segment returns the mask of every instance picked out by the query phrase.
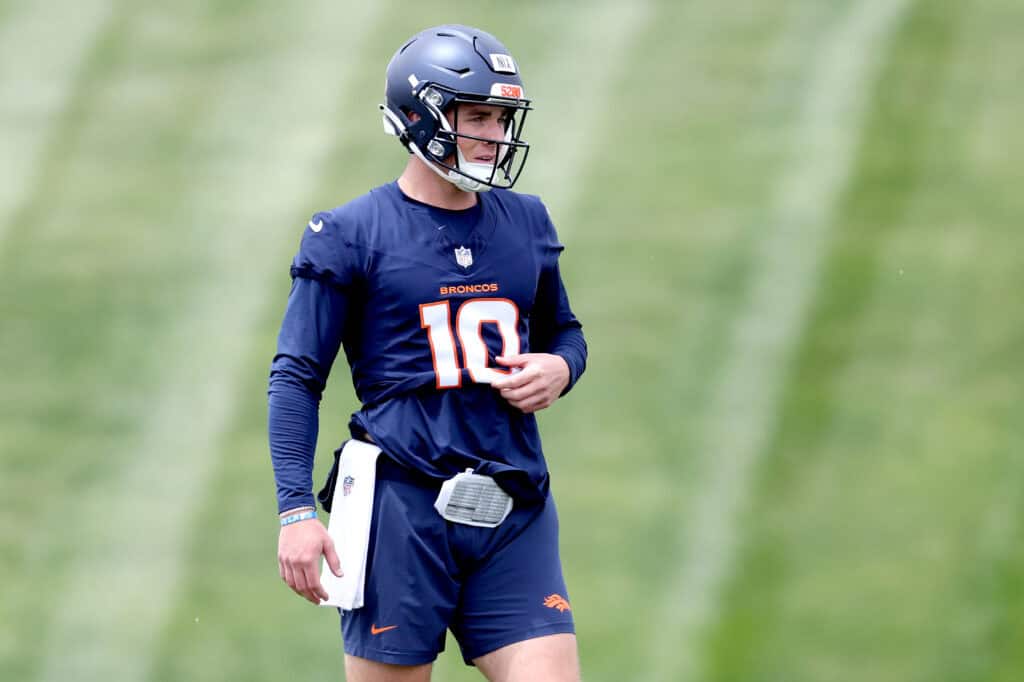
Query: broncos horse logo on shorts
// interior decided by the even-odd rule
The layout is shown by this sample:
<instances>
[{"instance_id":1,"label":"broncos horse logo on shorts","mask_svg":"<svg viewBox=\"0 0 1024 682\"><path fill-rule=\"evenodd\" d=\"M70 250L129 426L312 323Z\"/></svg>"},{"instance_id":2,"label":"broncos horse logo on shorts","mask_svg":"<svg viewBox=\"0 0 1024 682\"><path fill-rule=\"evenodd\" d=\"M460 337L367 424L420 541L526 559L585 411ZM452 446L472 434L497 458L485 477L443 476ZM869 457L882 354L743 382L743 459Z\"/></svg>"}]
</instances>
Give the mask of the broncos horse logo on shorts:
<instances>
[{"instance_id":1,"label":"broncos horse logo on shorts","mask_svg":"<svg viewBox=\"0 0 1024 682\"><path fill-rule=\"evenodd\" d=\"M546 597L544 601L544 606L551 608L556 609L560 612L571 611L570 603L563 597L557 594L553 594Z\"/></svg>"}]
</instances>

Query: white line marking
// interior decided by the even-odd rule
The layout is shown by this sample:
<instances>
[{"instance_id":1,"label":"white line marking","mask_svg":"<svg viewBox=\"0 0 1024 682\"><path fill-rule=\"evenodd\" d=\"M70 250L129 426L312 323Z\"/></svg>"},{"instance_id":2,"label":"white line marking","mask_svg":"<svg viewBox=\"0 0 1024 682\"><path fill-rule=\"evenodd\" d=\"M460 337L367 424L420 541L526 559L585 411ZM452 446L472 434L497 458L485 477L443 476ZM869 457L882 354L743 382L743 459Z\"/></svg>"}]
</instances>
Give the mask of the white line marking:
<instances>
[{"instance_id":1,"label":"white line marking","mask_svg":"<svg viewBox=\"0 0 1024 682\"><path fill-rule=\"evenodd\" d=\"M47 2L27 2L18 4L0 26L0 249L18 206L37 177L37 165L72 91L84 59L111 15L111 2L64 3L59 9Z\"/></svg>"},{"instance_id":2,"label":"white line marking","mask_svg":"<svg viewBox=\"0 0 1024 682\"><path fill-rule=\"evenodd\" d=\"M207 233L210 266L195 275L205 281L202 292L163 349L167 359L165 380L154 389L155 399L139 445L115 456L126 468L75 504L67 535L81 538L68 587L54 600L60 609L48 637L48 655L39 679L49 682L147 679L162 628L181 586L190 528L198 507L206 501L208 484L220 456L218 448L237 396L251 324L264 308L267 274L287 266L279 261L284 240L297 243L302 225L302 200L312 191L337 131L337 102L363 52L357 36L365 36L385 2L365 3L338 16L341 4L323 0L315 7L303 6L309 26L297 27L295 43L285 54L240 61L227 76L211 121L197 133L195 183L186 197L190 203L188 225L167 225L165 229L200 229ZM222 148L222 155L202 165L202 149ZM337 26L345 26L350 40L337 40Z\"/></svg>"},{"instance_id":3,"label":"white line marking","mask_svg":"<svg viewBox=\"0 0 1024 682\"><path fill-rule=\"evenodd\" d=\"M636 679L677 682L702 679L701 638L717 611L722 583L732 571L739 538L738 517L749 495L752 475L772 429L777 403L807 314L840 192L847 182L879 60L895 26L908 5L908 0L866 0L850 4L849 14L820 40L825 52L814 63L792 139L794 155L786 173L780 178L769 217L754 250L748 298L734 322L720 379L714 389L697 451L704 472L691 507L683 520L678 545L681 564L675 581L666 589L665 610L649 658L655 670Z\"/></svg>"}]
</instances>

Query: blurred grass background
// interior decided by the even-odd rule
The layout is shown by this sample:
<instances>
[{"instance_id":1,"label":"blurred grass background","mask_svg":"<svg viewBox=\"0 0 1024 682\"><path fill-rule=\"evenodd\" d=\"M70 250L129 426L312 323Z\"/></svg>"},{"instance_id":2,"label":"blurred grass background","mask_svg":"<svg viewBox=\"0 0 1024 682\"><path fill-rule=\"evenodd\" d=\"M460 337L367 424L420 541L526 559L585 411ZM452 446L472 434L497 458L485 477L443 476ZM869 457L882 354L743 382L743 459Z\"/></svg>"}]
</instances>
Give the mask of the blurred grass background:
<instances>
[{"instance_id":1,"label":"blurred grass background","mask_svg":"<svg viewBox=\"0 0 1024 682\"><path fill-rule=\"evenodd\" d=\"M265 440L265 379L288 287L288 265L308 216L397 176L406 156L381 130L378 113L385 64L400 43L421 28L452 20L495 32L515 54L536 107L526 126L533 149L520 188L544 196L567 245L562 267L591 346L591 367L575 392L541 418L563 525L563 550L586 680L1006 681L1024 678L1024 414L1024 308L1014 302L1024 289L1022 91L1024 5L1014 0L819 0L593 2L274 3L265 0L58 2L0 0L0 528L0 680L336 680L342 675L337 616L291 595L277 576L273 484ZM346 370L338 366L323 405L317 481L355 405ZM480 679L449 651L436 665L435 680Z\"/></svg>"}]
</instances>

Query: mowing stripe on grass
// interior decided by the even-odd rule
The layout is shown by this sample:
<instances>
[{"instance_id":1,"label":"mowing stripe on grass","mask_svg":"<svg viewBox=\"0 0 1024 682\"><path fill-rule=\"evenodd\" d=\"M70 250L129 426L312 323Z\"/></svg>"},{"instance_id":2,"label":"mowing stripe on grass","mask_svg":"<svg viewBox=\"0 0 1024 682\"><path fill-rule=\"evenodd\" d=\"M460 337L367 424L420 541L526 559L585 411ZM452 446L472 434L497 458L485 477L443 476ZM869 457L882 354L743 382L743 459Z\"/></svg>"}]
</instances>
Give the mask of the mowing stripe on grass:
<instances>
[{"instance_id":1,"label":"mowing stripe on grass","mask_svg":"<svg viewBox=\"0 0 1024 682\"><path fill-rule=\"evenodd\" d=\"M869 0L850 4L849 9L831 31L820 37L821 55L812 64L792 136L793 151L789 165L779 179L766 223L753 249L748 294L732 325L725 357L698 442L698 456L704 458L698 494L684 513L678 553L682 565L666 592L665 609L650 657L653 670L637 679L678 681L701 679L702 665L700 646L703 633L716 612L721 585L731 571L739 537L738 518L747 498L754 468L772 430L778 400L795 347L801 333L827 241L832 215L848 176L861 129L865 100L891 32L910 3L906 0Z\"/></svg>"},{"instance_id":2,"label":"mowing stripe on grass","mask_svg":"<svg viewBox=\"0 0 1024 682\"><path fill-rule=\"evenodd\" d=\"M0 248L26 190L34 185L36 167L54 130L58 129L56 121L64 110L84 61L83 56L91 49L112 14L110 1L93 1L66 3L58 9L48 2L24 2L16 5L0 24Z\"/></svg>"},{"instance_id":3,"label":"mowing stripe on grass","mask_svg":"<svg viewBox=\"0 0 1024 682\"><path fill-rule=\"evenodd\" d=\"M524 173L524 190L541 193L561 236L567 232L573 209L579 200L589 162L595 156L606 151L596 142L606 126L614 87L632 61L628 57L633 48L632 42L649 21L652 11L648 0L637 0L629 3L609 2L589 5L585 17L580 17L578 7L568 5L565 21L548 20L565 28L569 35L559 34L557 42L563 48L550 55L551 63L531 74L524 74L527 96L536 98L537 117L544 116L547 124L544 128L530 128L526 135L534 151L534 156L541 155L544 163L532 162ZM554 11L545 6L545 13Z\"/></svg>"},{"instance_id":4,"label":"mowing stripe on grass","mask_svg":"<svg viewBox=\"0 0 1024 682\"><path fill-rule=\"evenodd\" d=\"M55 601L61 609L48 636L47 656L40 680L142 680L148 678L152 653L183 574L187 533L197 507L205 502L208 480L216 469L222 431L231 416L250 327L263 309L262 293L269 273L278 266L283 241L296 241L301 224L290 229L337 133L336 92L343 89L350 68L359 63L359 40L337 40L337 27L344 25L349 35L362 36L384 3L368 3L356 12L324 0L300 14L306 25L279 27L296 35L286 52L253 55L226 68L223 86L208 122L196 133L194 184L185 194L187 221L208 226L204 269L194 275L202 284L193 305L164 346L153 350L166 356L166 377L153 390L153 404L139 442L129 452L112 455L127 463L118 475L88 494L68 521L74 537L83 538L69 584ZM219 150L216 158L203 155L209 149Z\"/></svg>"}]
</instances>

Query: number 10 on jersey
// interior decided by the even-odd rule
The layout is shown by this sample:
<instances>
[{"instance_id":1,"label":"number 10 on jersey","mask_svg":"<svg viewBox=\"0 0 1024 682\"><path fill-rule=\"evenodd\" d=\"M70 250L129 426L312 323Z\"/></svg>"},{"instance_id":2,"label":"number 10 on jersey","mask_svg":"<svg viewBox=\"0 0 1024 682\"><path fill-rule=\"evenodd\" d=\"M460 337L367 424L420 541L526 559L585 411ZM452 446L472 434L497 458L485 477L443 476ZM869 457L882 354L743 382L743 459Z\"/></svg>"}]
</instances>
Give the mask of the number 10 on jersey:
<instances>
[{"instance_id":1,"label":"number 10 on jersey","mask_svg":"<svg viewBox=\"0 0 1024 682\"><path fill-rule=\"evenodd\" d=\"M488 366L488 350L482 334L483 324L494 324L502 340L502 356L514 355L520 353L520 341L518 333L519 310L513 301L502 298L477 298L464 301L457 311L453 333L450 304L448 300L419 305L421 325L427 331L438 388L452 388L461 386L461 374L457 354L455 339L457 333L462 352L464 365L473 381L479 383L490 383L499 376L508 375L508 370L496 369Z\"/></svg>"}]
</instances>

